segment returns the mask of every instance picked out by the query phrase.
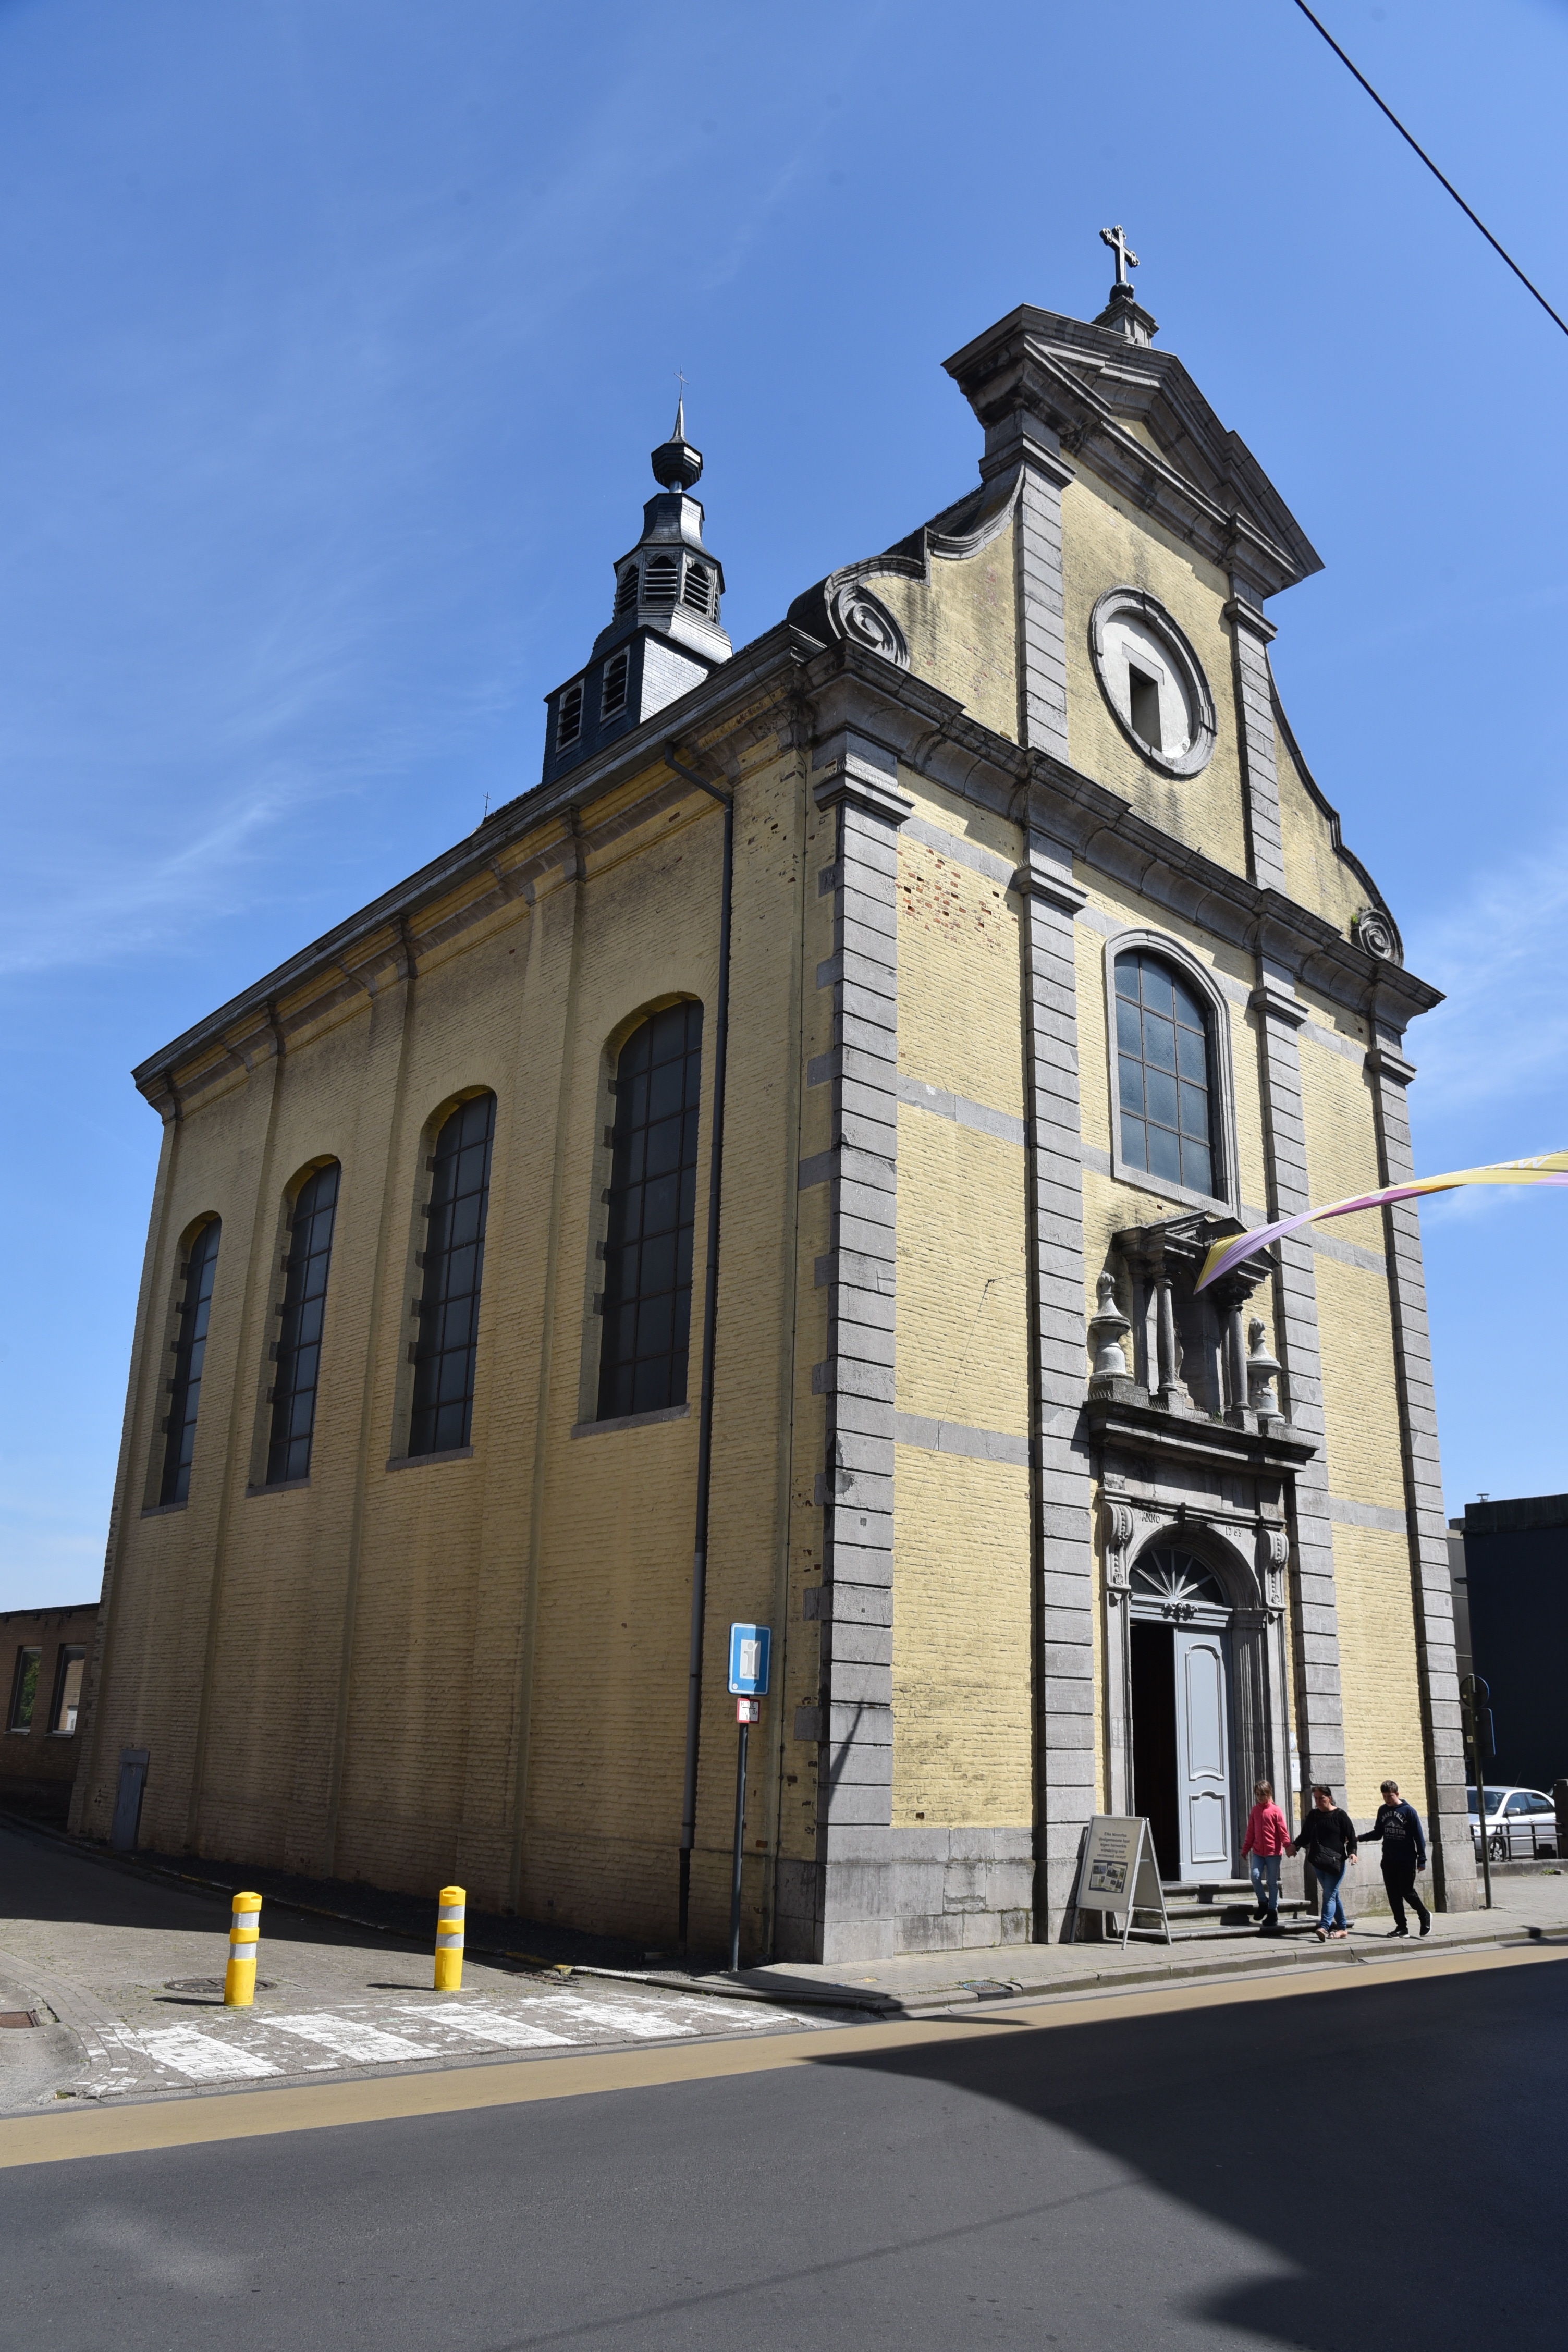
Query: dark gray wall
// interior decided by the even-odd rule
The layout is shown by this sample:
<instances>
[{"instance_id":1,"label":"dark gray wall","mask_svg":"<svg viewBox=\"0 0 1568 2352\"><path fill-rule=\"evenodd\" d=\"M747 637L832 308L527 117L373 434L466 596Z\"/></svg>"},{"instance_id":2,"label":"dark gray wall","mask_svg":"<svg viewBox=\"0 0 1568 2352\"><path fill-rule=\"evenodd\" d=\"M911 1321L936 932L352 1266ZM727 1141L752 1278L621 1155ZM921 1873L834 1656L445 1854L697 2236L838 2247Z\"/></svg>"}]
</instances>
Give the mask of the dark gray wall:
<instances>
[{"instance_id":1,"label":"dark gray wall","mask_svg":"<svg viewBox=\"0 0 1568 2352\"><path fill-rule=\"evenodd\" d=\"M1568 1777L1568 1495L1469 1504L1464 1517L1464 1549L1473 1671L1489 1683L1498 1752L1488 1777L1501 1782L1525 1784L1551 1793L1555 1779Z\"/></svg>"}]
</instances>

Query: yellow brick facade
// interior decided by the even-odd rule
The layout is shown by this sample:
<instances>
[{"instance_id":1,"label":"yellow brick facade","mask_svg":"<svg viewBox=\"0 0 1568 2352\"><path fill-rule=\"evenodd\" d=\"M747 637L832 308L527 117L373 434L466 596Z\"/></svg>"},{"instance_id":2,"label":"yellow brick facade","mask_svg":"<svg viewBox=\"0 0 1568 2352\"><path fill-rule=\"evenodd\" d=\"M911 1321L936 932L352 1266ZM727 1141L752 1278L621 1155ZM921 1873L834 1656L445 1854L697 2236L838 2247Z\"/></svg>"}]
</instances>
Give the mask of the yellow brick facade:
<instances>
[{"instance_id":1,"label":"yellow brick facade","mask_svg":"<svg viewBox=\"0 0 1568 2352\"><path fill-rule=\"evenodd\" d=\"M1286 1790L1338 1737L1355 1811L1391 1769L1426 1807L1439 1784L1431 1639L1416 1604L1409 1349L1381 1212L1331 1227L1331 1244L1255 1270L1246 1311L1180 1297L1188 1405L1156 1405L1160 1271L1140 1234L1179 1255L1225 1217L1262 1223L1292 1182L1322 1201L1379 1181L1381 1052L1431 993L1357 942L1371 893L1282 725L1259 719L1214 500L1176 471L1141 506L1128 453L1165 449L1156 382L1142 414L1058 462L1037 402L1024 459L987 415L987 488L910 554L833 575L796 615L658 717L500 812L471 841L145 1066L141 1082L167 1120L135 1345L79 1827L107 1833L121 1751L149 1751L142 1843L419 1890L457 1877L478 1906L667 1946L676 1934L702 1403L704 1274L720 1003L726 794L732 829L726 1066L691 1938L712 1948L727 1916L734 1712L722 1669L731 1620L774 1628L774 1677L752 1750L742 1916L747 1949L837 1954L1064 1931L1076 1823L1130 1805L1139 1780L1128 1573L1156 1546L1197 1547L1237 1606L1234 1808L1259 1757ZM668 1412L601 1424L596 1405L616 1055L642 1018L681 999L704 1007L689 1383ZM1223 1194L1200 1198L1119 1159L1108 959L1129 933L1189 977L1207 1011ZM484 1090L496 1106L470 1444L458 1455L408 1456L430 1156L444 1116ZM1213 752L1196 775L1164 773L1118 724L1090 656L1089 614L1115 586L1139 589L1194 648L1215 707ZM294 1195L328 1159L342 1168L309 1480L267 1486L268 1397ZM157 1502L183 1255L211 1215L223 1227L188 1500ZM1235 1392L1234 1333L1250 1315L1281 1365L1287 1421ZM1091 1394L1089 1322L1105 1274L1127 1323L1125 1379ZM1030 312L994 331L1004 356L1047 331ZM1066 367L1089 330L1056 320ZM1285 886L1258 879L1276 837Z\"/></svg>"}]
</instances>

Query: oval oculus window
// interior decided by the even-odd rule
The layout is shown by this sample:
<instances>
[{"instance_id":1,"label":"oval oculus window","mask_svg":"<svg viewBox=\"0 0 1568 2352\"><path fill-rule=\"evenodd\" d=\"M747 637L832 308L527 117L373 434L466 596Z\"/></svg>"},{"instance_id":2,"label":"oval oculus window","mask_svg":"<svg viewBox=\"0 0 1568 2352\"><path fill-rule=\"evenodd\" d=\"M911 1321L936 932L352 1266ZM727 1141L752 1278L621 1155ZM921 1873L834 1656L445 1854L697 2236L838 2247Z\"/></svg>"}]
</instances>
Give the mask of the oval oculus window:
<instances>
[{"instance_id":1,"label":"oval oculus window","mask_svg":"<svg viewBox=\"0 0 1568 2352\"><path fill-rule=\"evenodd\" d=\"M1145 592L1124 586L1108 591L1096 604L1090 624L1091 650L1101 689L1124 732L1145 759L1173 776L1193 775L1206 764L1215 745L1214 701L1194 651L1173 618Z\"/></svg>"}]
</instances>

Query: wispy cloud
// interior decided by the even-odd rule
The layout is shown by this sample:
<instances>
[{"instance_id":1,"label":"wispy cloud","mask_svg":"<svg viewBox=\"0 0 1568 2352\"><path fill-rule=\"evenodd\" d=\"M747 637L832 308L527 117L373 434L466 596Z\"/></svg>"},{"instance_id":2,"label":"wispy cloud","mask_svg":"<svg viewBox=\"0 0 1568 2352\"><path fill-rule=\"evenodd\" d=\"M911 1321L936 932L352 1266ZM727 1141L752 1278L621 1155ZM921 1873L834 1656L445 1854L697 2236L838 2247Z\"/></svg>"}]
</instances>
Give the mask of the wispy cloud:
<instances>
[{"instance_id":1,"label":"wispy cloud","mask_svg":"<svg viewBox=\"0 0 1568 2352\"><path fill-rule=\"evenodd\" d=\"M1410 947L1414 967L1447 991L1447 1003L1421 1024L1422 1096L1428 1111L1446 1118L1519 1097L1521 1107L1543 1097L1568 1098L1568 832L1534 850L1475 875L1464 891L1432 919L1414 926ZM1519 1151L1563 1147L1568 1134L1521 1140ZM1568 1128L1568 1109L1557 1120Z\"/></svg>"}]
</instances>

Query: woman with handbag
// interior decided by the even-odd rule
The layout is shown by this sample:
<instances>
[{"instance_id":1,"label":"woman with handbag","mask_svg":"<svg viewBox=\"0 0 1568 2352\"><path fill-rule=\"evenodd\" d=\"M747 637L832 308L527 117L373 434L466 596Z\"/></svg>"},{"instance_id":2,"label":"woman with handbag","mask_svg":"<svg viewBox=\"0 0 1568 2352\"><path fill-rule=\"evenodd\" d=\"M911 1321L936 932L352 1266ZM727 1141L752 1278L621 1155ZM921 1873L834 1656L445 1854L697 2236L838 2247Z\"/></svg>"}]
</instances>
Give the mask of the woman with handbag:
<instances>
[{"instance_id":1,"label":"woman with handbag","mask_svg":"<svg viewBox=\"0 0 1568 2352\"><path fill-rule=\"evenodd\" d=\"M1349 1928L1339 1891L1346 1869L1355 1862L1357 1848L1356 1832L1349 1815L1336 1804L1333 1789L1326 1784L1312 1784L1310 1806L1291 1852L1305 1853L1318 1882L1321 1901L1320 1923L1314 1932L1319 1941L1347 1938Z\"/></svg>"}]
</instances>

